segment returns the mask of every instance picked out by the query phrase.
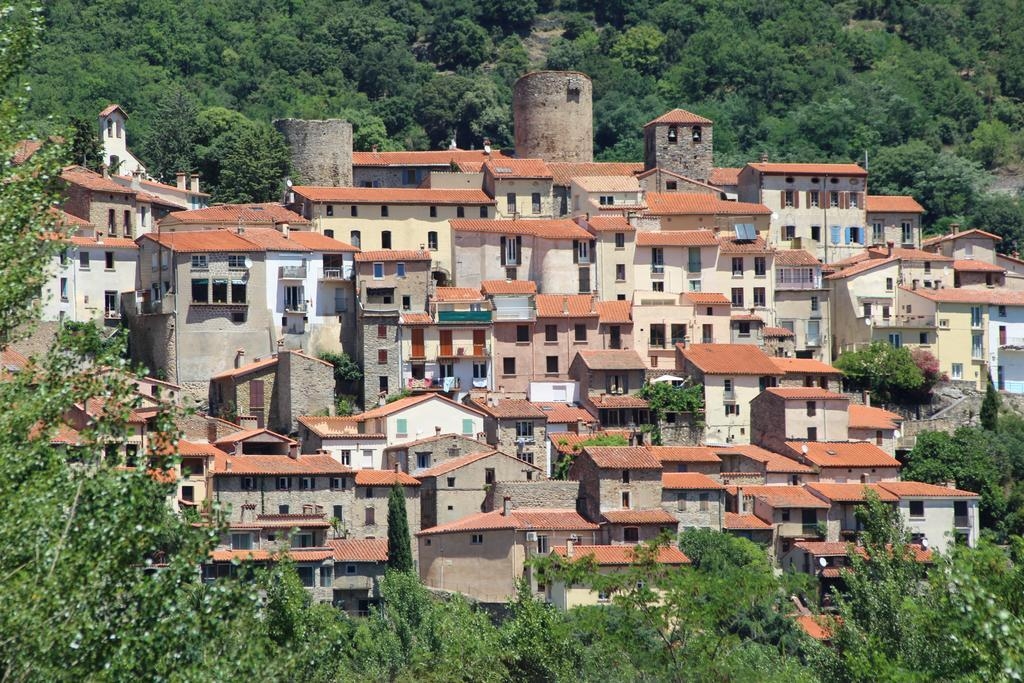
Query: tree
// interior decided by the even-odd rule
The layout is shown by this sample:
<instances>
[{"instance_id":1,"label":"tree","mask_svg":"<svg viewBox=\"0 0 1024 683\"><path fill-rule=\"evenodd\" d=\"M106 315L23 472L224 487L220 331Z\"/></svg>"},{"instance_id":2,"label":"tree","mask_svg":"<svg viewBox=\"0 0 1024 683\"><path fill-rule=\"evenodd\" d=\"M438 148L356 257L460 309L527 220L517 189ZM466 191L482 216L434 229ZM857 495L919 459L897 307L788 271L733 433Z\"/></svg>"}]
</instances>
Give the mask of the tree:
<instances>
[{"instance_id":1,"label":"tree","mask_svg":"<svg viewBox=\"0 0 1024 683\"><path fill-rule=\"evenodd\" d=\"M998 422L1000 403L999 396L990 378L987 379L985 396L980 409L980 422L982 428L991 432L995 432L998 428Z\"/></svg>"},{"instance_id":2,"label":"tree","mask_svg":"<svg viewBox=\"0 0 1024 683\"><path fill-rule=\"evenodd\" d=\"M924 375L915 362L909 350L905 347L896 348L879 340L860 350L845 352L835 362L835 367L843 371L847 381L856 389L866 389L870 391L874 400L879 403L904 401L917 393L930 391L930 387L926 387Z\"/></svg>"},{"instance_id":3,"label":"tree","mask_svg":"<svg viewBox=\"0 0 1024 683\"><path fill-rule=\"evenodd\" d=\"M163 94L156 103L153 114L156 123L150 129L150 134L144 138L140 151L151 176L170 183L179 172L190 172L196 169L197 159L197 144L201 137L198 118L199 111L195 96L183 87L172 87Z\"/></svg>"},{"instance_id":4,"label":"tree","mask_svg":"<svg viewBox=\"0 0 1024 683\"><path fill-rule=\"evenodd\" d=\"M69 154L72 162L97 172L101 170L103 162L103 146L96 132L96 126L83 117L77 116L72 118L71 123L72 133Z\"/></svg>"},{"instance_id":5,"label":"tree","mask_svg":"<svg viewBox=\"0 0 1024 683\"><path fill-rule=\"evenodd\" d=\"M404 488L397 482L392 488L388 503L388 567L396 571L411 573L413 569L413 563L410 534L407 516Z\"/></svg>"},{"instance_id":6,"label":"tree","mask_svg":"<svg viewBox=\"0 0 1024 683\"><path fill-rule=\"evenodd\" d=\"M226 202L255 202L280 201L284 188L283 182L290 170L290 154L282 135L268 126L262 124L252 126L240 132L228 145L228 150L221 167L218 184L211 189L215 200Z\"/></svg>"}]
</instances>

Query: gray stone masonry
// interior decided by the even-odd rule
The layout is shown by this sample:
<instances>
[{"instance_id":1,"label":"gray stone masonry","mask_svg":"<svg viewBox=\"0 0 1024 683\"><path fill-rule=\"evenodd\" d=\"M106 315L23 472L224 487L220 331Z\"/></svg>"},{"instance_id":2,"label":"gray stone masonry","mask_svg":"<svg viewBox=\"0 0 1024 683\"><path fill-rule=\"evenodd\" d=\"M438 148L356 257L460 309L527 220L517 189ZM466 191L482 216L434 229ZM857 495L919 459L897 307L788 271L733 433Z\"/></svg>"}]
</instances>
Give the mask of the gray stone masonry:
<instances>
[{"instance_id":1,"label":"gray stone masonry","mask_svg":"<svg viewBox=\"0 0 1024 683\"><path fill-rule=\"evenodd\" d=\"M484 502L484 512L501 509L505 497L510 497L513 508L549 508L576 509L580 488L579 481L548 480L541 480L529 482L498 481L489 491Z\"/></svg>"},{"instance_id":2,"label":"gray stone masonry","mask_svg":"<svg viewBox=\"0 0 1024 683\"><path fill-rule=\"evenodd\" d=\"M335 383L333 366L304 354L288 351L278 353L277 390L274 395L275 409L271 413L276 419L271 422L270 429L283 434L292 434L298 430L297 416L319 414L327 411L329 415L334 413L334 389Z\"/></svg>"},{"instance_id":3,"label":"gray stone masonry","mask_svg":"<svg viewBox=\"0 0 1024 683\"><path fill-rule=\"evenodd\" d=\"M328 186L352 186L352 152L353 148L352 125L347 121L336 119L320 120L278 119L273 122L274 126L284 137L291 151L292 168L300 184Z\"/></svg>"},{"instance_id":4,"label":"gray stone masonry","mask_svg":"<svg viewBox=\"0 0 1024 683\"><path fill-rule=\"evenodd\" d=\"M697 490L663 490L661 498L661 507L678 519L680 531L690 528L708 528L721 531L725 511L724 498L724 491L718 490L701 491ZM702 500L702 495L707 498Z\"/></svg>"},{"instance_id":5,"label":"gray stone masonry","mask_svg":"<svg viewBox=\"0 0 1024 683\"><path fill-rule=\"evenodd\" d=\"M441 434L415 442L386 448L384 452L384 469L393 469L397 464L402 471L412 473L419 469L419 460L422 455L425 461L425 468L435 466L454 458L492 449L488 444L457 434Z\"/></svg>"},{"instance_id":6,"label":"gray stone masonry","mask_svg":"<svg viewBox=\"0 0 1024 683\"><path fill-rule=\"evenodd\" d=\"M645 169L659 168L707 183L713 163L713 138L711 125L695 126L680 124L661 123L648 126L644 129L645 145ZM670 128L676 128L676 138L674 142L669 139ZM694 141L694 128L700 128L700 141Z\"/></svg>"},{"instance_id":7,"label":"gray stone masonry","mask_svg":"<svg viewBox=\"0 0 1024 683\"><path fill-rule=\"evenodd\" d=\"M542 158L548 161L591 162L593 157L592 82L586 74L576 72L541 71L527 74L518 79L513 88L513 114L516 157L525 158Z\"/></svg>"}]
</instances>

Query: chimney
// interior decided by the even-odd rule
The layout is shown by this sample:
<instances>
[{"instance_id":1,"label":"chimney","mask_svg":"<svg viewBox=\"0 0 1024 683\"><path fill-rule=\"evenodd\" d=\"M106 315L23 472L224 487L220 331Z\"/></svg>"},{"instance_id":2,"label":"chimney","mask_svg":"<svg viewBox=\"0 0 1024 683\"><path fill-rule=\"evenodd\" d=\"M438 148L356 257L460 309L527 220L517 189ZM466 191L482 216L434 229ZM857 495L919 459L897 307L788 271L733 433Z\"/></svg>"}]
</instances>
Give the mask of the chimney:
<instances>
[{"instance_id":1,"label":"chimney","mask_svg":"<svg viewBox=\"0 0 1024 683\"><path fill-rule=\"evenodd\" d=\"M105 163L103 164L102 165L102 175L105 179L110 177L110 168L109 164Z\"/></svg>"},{"instance_id":2,"label":"chimney","mask_svg":"<svg viewBox=\"0 0 1024 683\"><path fill-rule=\"evenodd\" d=\"M863 390L862 393L863 404L868 407L872 406L871 405L871 399L870 394L868 390Z\"/></svg>"},{"instance_id":3,"label":"chimney","mask_svg":"<svg viewBox=\"0 0 1024 683\"><path fill-rule=\"evenodd\" d=\"M235 369L242 367L245 363L245 355L246 353L244 348L240 348L236 350L235 365Z\"/></svg>"},{"instance_id":4,"label":"chimney","mask_svg":"<svg viewBox=\"0 0 1024 683\"><path fill-rule=\"evenodd\" d=\"M394 464L394 472L398 474L401 470L400 469L400 463L396 461Z\"/></svg>"},{"instance_id":5,"label":"chimney","mask_svg":"<svg viewBox=\"0 0 1024 683\"><path fill-rule=\"evenodd\" d=\"M176 185L179 190L187 190L187 174L183 172L178 172L176 175Z\"/></svg>"},{"instance_id":6,"label":"chimney","mask_svg":"<svg viewBox=\"0 0 1024 683\"><path fill-rule=\"evenodd\" d=\"M512 507L511 500L511 496L504 496L503 501L502 516L509 516Z\"/></svg>"},{"instance_id":7,"label":"chimney","mask_svg":"<svg viewBox=\"0 0 1024 683\"><path fill-rule=\"evenodd\" d=\"M256 416L243 415L237 416L237 422L239 426L246 430L258 428L258 422Z\"/></svg>"},{"instance_id":8,"label":"chimney","mask_svg":"<svg viewBox=\"0 0 1024 683\"><path fill-rule=\"evenodd\" d=\"M193 192L197 193L200 191L199 178L199 173L192 173L190 176L190 180L189 189Z\"/></svg>"},{"instance_id":9,"label":"chimney","mask_svg":"<svg viewBox=\"0 0 1024 683\"><path fill-rule=\"evenodd\" d=\"M226 459L225 464L225 470L229 472L232 471L232 464L233 466L232 460L228 459Z\"/></svg>"},{"instance_id":10,"label":"chimney","mask_svg":"<svg viewBox=\"0 0 1024 683\"><path fill-rule=\"evenodd\" d=\"M442 429L441 426L435 426L435 436L440 436L441 434Z\"/></svg>"},{"instance_id":11,"label":"chimney","mask_svg":"<svg viewBox=\"0 0 1024 683\"><path fill-rule=\"evenodd\" d=\"M279 354L283 351L284 343L285 343L284 339L279 339L277 342L278 355Z\"/></svg>"},{"instance_id":12,"label":"chimney","mask_svg":"<svg viewBox=\"0 0 1024 683\"><path fill-rule=\"evenodd\" d=\"M283 237L287 240L290 236L290 225L286 222L280 223L280 231Z\"/></svg>"},{"instance_id":13,"label":"chimney","mask_svg":"<svg viewBox=\"0 0 1024 683\"><path fill-rule=\"evenodd\" d=\"M378 152L378 148L377 144L373 144L371 147L371 151L372 153L376 153Z\"/></svg>"},{"instance_id":14,"label":"chimney","mask_svg":"<svg viewBox=\"0 0 1024 683\"><path fill-rule=\"evenodd\" d=\"M142 174L141 170L137 169L132 172L131 189L134 191L139 191L141 188L141 180Z\"/></svg>"},{"instance_id":15,"label":"chimney","mask_svg":"<svg viewBox=\"0 0 1024 683\"><path fill-rule=\"evenodd\" d=\"M759 157L761 163L767 163L769 160L769 156L767 152L762 152Z\"/></svg>"},{"instance_id":16,"label":"chimney","mask_svg":"<svg viewBox=\"0 0 1024 683\"><path fill-rule=\"evenodd\" d=\"M101 230L97 230L95 236L96 242L99 244L103 244L104 239L104 235L102 231Z\"/></svg>"},{"instance_id":17,"label":"chimney","mask_svg":"<svg viewBox=\"0 0 1024 683\"><path fill-rule=\"evenodd\" d=\"M566 551L565 555L567 559L572 559L574 555L574 542L571 538L566 540Z\"/></svg>"},{"instance_id":18,"label":"chimney","mask_svg":"<svg viewBox=\"0 0 1024 683\"><path fill-rule=\"evenodd\" d=\"M567 296L563 296L563 312L564 316L569 314L568 300Z\"/></svg>"},{"instance_id":19,"label":"chimney","mask_svg":"<svg viewBox=\"0 0 1024 683\"><path fill-rule=\"evenodd\" d=\"M744 494L742 486L737 486L737 514L745 514L744 505Z\"/></svg>"},{"instance_id":20,"label":"chimney","mask_svg":"<svg viewBox=\"0 0 1024 683\"><path fill-rule=\"evenodd\" d=\"M893 254L894 244L894 242L890 240L886 243L887 249L887 258L891 258Z\"/></svg>"},{"instance_id":21,"label":"chimney","mask_svg":"<svg viewBox=\"0 0 1024 683\"><path fill-rule=\"evenodd\" d=\"M955 235L959 233L960 224L956 222L952 222L954 223L950 223L950 233L951 235Z\"/></svg>"},{"instance_id":22,"label":"chimney","mask_svg":"<svg viewBox=\"0 0 1024 683\"><path fill-rule=\"evenodd\" d=\"M296 443L289 446L289 450L288 457L296 461L299 456L300 452L300 445Z\"/></svg>"},{"instance_id":23,"label":"chimney","mask_svg":"<svg viewBox=\"0 0 1024 683\"><path fill-rule=\"evenodd\" d=\"M216 424L211 420L207 420L207 441L212 444L217 441L217 428Z\"/></svg>"}]
</instances>

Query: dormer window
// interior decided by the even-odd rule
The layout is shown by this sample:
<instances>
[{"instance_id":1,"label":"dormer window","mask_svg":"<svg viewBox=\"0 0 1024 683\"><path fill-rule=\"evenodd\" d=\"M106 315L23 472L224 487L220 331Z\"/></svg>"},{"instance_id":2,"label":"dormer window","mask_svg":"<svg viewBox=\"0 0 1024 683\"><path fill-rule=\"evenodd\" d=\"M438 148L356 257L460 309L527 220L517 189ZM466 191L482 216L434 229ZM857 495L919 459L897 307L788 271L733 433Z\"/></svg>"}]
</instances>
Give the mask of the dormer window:
<instances>
[{"instance_id":1,"label":"dormer window","mask_svg":"<svg viewBox=\"0 0 1024 683\"><path fill-rule=\"evenodd\" d=\"M678 135L678 131L676 126L669 126L667 134L667 138L668 142L673 143L677 142Z\"/></svg>"}]
</instances>

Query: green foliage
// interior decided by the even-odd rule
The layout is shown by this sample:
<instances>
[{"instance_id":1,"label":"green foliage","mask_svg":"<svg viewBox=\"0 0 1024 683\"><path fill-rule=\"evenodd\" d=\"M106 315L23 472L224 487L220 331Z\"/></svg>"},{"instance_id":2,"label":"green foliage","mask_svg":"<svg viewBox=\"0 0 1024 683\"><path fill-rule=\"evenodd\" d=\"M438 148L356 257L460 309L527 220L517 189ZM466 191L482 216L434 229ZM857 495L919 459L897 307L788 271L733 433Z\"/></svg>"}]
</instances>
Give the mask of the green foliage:
<instances>
[{"instance_id":1,"label":"green foliage","mask_svg":"<svg viewBox=\"0 0 1024 683\"><path fill-rule=\"evenodd\" d=\"M194 94L180 86L171 88L160 97L154 108L154 115L161 124L152 128L139 151L147 165L147 171L157 179L173 184L178 172L190 173L197 168L197 145L200 135L198 116L199 108ZM203 178L203 182L209 182L213 178Z\"/></svg>"},{"instance_id":2,"label":"green foliage","mask_svg":"<svg viewBox=\"0 0 1024 683\"><path fill-rule=\"evenodd\" d=\"M624 436L620 434L598 434L572 445L573 455L563 455L554 466L553 475L554 479L567 479L575 454L580 452L585 446L629 446L629 440ZM557 443L561 446L568 444L568 440L563 440Z\"/></svg>"},{"instance_id":3,"label":"green foliage","mask_svg":"<svg viewBox=\"0 0 1024 683\"><path fill-rule=\"evenodd\" d=\"M931 386L926 384L924 374L915 362L910 350L905 347L896 348L884 342L875 342L866 347L855 351L844 352L833 364L844 373L846 380L854 389L866 389L870 391L874 401L880 403L892 402L897 403L915 400L922 395L930 394Z\"/></svg>"},{"instance_id":4,"label":"green foliage","mask_svg":"<svg viewBox=\"0 0 1024 683\"><path fill-rule=\"evenodd\" d=\"M699 384L677 387L668 382L646 383L638 393L639 397L647 401L657 423L663 421L666 413L690 413L696 418L695 422L697 426L703 426L704 398L704 386Z\"/></svg>"},{"instance_id":5,"label":"green foliage","mask_svg":"<svg viewBox=\"0 0 1024 683\"><path fill-rule=\"evenodd\" d=\"M96 125L84 117L76 116L71 119L71 134L69 156L72 163L77 164L97 172L101 171L103 160L103 151L102 144L97 134Z\"/></svg>"},{"instance_id":6,"label":"green foliage","mask_svg":"<svg viewBox=\"0 0 1024 683\"><path fill-rule=\"evenodd\" d=\"M408 389L403 389L395 393L388 395L385 399L385 403L392 403L398 400L408 397L412 395L412 391Z\"/></svg>"},{"instance_id":7,"label":"green foliage","mask_svg":"<svg viewBox=\"0 0 1024 683\"><path fill-rule=\"evenodd\" d=\"M412 573L414 568L405 499L404 488L396 483L390 493L388 503L388 567L394 571Z\"/></svg>"},{"instance_id":8,"label":"green foliage","mask_svg":"<svg viewBox=\"0 0 1024 683\"><path fill-rule=\"evenodd\" d=\"M1000 404L999 396L990 377L986 384L986 392L980 410L980 422L983 429L990 431L995 431L998 426L998 420Z\"/></svg>"},{"instance_id":9,"label":"green foliage","mask_svg":"<svg viewBox=\"0 0 1024 683\"><path fill-rule=\"evenodd\" d=\"M339 382L359 382L362 378L362 371L359 365L348 354L326 351L319 353L319 358L333 365L335 378Z\"/></svg>"}]
</instances>

